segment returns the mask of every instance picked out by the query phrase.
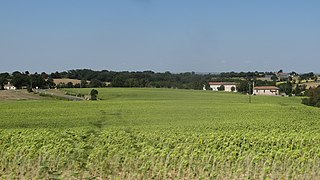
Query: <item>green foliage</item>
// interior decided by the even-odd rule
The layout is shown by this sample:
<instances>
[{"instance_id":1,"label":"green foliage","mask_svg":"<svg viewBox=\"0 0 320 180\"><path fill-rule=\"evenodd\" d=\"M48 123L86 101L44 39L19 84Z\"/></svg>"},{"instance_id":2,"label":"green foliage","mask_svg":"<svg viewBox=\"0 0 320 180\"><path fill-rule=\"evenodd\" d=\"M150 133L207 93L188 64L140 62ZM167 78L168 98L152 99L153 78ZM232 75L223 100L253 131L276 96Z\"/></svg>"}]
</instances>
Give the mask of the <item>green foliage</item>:
<instances>
[{"instance_id":1,"label":"green foliage","mask_svg":"<svg viewBox=\"0 0 320 180\"><path fill-rule=\"evenodd\" d=\"M286 94L287 95L292 95L293 87L291 82L289 81L285 81L287 82L278 85L279 89L279 91Z\"/></svg>"},{"instance_id":2,"label":"green foliage","mask_svg":"<svg viewBox=\"0 0 320 180\"><path fill-rule=\"evenodd\" d=\"M31 93L32 91L33 93L33 90L31 86L27 86L27 92Z\"/></svg>"},{"instance_id":3,"label":"green foliage","mask_svg":"<svg viewBox=\"0 0 320 180\"><path fill-rule=\"evenodd\" d=\"M28 75L20 73L21 72L14 72L12 76L12 80L10 81L12 85L16 87L17 89L21 89L23 85L24 86L28 86L30 84L30 80Z\"/></svg>"},{"instance_id":4,"label":"green foliage","mask_svg":"<svg viewBox=\"0 0 320 180\"><path fill-rule=\"evenodd\" d=\"M293 90L293 92L291 92L297 96L302 96L305 94L302 92L306 91L306 85L301 85L297 84Z\"/></svg>"},{"instance_id":5,"label":"green foliage","mask_svg":"<svg viewBox=\"0 0 320 180\"><path fill-rule=\"evenodd\" d=\"M92 89L90 93L91 99L92 100L97 100L98 91L96 89Z\"/></svg>"},{"instance_id":6,"label":"green foliage","mask_svg":"<svg viewBox=\"0 0 320 180\"><path fill-rule=\"evenodd\" d=\"M105 179L280 179L284 178L309 179L319 179L320 157L319 109L302 105L299 98L254 96L251 104L247 104L247 97L240 94L220 92L185 90L132 88L128 89L116 88L103 88L98 90L103 100L99 101L0 101L0 127L0 170L1 178L16 179L84 179L88 178ZM89 94L92 89L80 89L80 93ZM75 93L79 90L69 89Z\"/></svg>"},{"instance_id":7,"label":"green foliage","mask_svg":"<svg viewBox=\"0 0 320 180\"><path fill-rule=\"evenodd\" d=\"M225 86L224 85L220 85L222 86L218 87L219 92L220 91L224 91L225 90Z\"/></svg>"},{"instance_id":8,"label":"green foliage","mask_svg":"<svg viewBox=\"0 0 320 180\"><path fill-rule=\"evenodd\" d=\"M106 86L105 83L101 82L101 81L96 79L92 79L89 84L89 87L94 88L101 87L105 87Z\"/></svg>"},{"instance_id":9,"label":"green foliage","mask_svg":"<svg viewBox=\"0 0 320 180\"><path fill-rule=\"evenodd\" d=\"M309 98L304 98L302 101L302 103L306 105L320 107L320 86L319 86L315 88L314 87L309 89L308 90L306 94L308 97Z\"/></svg>"},{"instance_id":10,"label":"green foliage","mask_svg":"<svg viewBox=\"0 0 320 180\"><path fill-rule=\"evenodd\" d=\"M50 87L50 89L55 87L56 85L54 82L53 78L51 77L49 77L46 82L46 83L48 87L49 89Z\"/></svg>"}]
</instances>

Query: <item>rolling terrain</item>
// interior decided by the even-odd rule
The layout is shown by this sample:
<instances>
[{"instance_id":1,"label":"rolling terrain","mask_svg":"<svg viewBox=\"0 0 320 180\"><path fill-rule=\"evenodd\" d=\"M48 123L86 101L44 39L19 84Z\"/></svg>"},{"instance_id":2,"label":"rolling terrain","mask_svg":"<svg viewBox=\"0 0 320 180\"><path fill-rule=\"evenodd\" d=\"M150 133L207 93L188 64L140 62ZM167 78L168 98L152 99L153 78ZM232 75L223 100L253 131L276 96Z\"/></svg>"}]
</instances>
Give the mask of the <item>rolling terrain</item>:
<instances>
[{"instance_id":1,"label":"rolling terrain","mask_svg":"<svg viewBox=\"0 0 320 180\"><path fill-rule=\"evenodd\" d=\"M268 178L277 179L281 178L316 179L320 177L318 170L320 166L320 126L319 117L320 109L302 105L300 98L290 97L252 96L252 104L248 104L248 96L235 93L169 89L125 88L98 88L100 101L70 101L48 100L0 101L1 108L0 131L0 177L31 178L83 178L87 177L106 178L147 179L182 178L193 179L206 178L229 179L260 179ZM91 89L81 89L81 93L88 94ZM72 88L66 91L77 91Z\"/></svg>"}]
</instances>

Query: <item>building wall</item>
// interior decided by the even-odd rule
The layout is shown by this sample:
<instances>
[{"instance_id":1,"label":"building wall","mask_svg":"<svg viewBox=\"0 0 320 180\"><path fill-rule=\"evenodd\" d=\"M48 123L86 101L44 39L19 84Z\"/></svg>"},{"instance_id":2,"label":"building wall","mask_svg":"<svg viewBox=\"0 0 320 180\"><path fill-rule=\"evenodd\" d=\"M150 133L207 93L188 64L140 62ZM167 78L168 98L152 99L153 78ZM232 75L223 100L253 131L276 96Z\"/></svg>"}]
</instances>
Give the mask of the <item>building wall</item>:
<instances>
[{"instance_id":1,"label":"building wall","mask_svg":"<svg viewBox=\"0 0 320 180\"><path fill-rule=\"evenodd\" d=\"M254 92L253 93L257 95L279 95L279 90L254 90Z\"/></svg>"},{"instance_id":2,"label":"building wall","mask_svg":"<svg viewBox=\"0 0 320 180\"><path fill-rule=\"evenodd\" d=\"M9 90L15 90L17 88L13 86L4 86L4 89Z\"/></svg>"},{"instance_id":3,"label":"building wall","mask_svg":"<svg viewBox=\"0 0 320 180\"><path fill-rule=\"evenodd\" d=\"M225 85L225 91L232 92L231 88L234 87L235 91L233 92L237 92L236 85Z\"/></svg>"},{"instance_id":4,"label":"building wall","mask_svg":"<svg viewBox=\"0 0 320 180\"><path fill-rule=\"evenodd\" d=\"M221 86L219 85L210 85L210 88L214 91L218 91L218 88Z\"/></svg>"},{"instance_id":5,"label":"building wall","mask_svg":"<svg viewBox=\"0 0 320 180\"><path fill-rule=\"evenodd\" d=\"M225 91L230 92L232 92L231 88L234 87L235 89L234 93L235 92L237 92L236 85L224 85L225 89ZM214 91L218 91L218 87L219 89L221 85L210 85L210 88Z\"/></svg>"}]
</instances>

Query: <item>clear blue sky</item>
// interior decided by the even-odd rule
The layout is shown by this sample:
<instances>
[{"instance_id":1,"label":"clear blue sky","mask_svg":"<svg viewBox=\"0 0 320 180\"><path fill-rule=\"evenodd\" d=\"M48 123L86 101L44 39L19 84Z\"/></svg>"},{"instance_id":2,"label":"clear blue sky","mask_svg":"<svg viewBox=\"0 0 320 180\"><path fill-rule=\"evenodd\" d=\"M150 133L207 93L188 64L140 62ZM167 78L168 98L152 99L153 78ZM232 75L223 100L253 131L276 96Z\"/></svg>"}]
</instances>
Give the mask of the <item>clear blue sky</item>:
<instances>
[{"instance_id":1,"label":"clear blue sky","mask_svg":"<svg viewBox=\"0 0 320 180\"><path fill-rule=\"evenodd\" d=\"M146 70L180 72L191 71L204 72L239 71L276 71L280 69L286 71L309 72L320 72L320 0L267 0L263 1L243 0L99 0L21 0L9 1L2 0L0 4L0 72L17 70L21 71L40 72L44 71L49 72L80 68L88 68L98 70L105 69L119 71L125 70L134 71Z\"/></svg>"}]
</instances>

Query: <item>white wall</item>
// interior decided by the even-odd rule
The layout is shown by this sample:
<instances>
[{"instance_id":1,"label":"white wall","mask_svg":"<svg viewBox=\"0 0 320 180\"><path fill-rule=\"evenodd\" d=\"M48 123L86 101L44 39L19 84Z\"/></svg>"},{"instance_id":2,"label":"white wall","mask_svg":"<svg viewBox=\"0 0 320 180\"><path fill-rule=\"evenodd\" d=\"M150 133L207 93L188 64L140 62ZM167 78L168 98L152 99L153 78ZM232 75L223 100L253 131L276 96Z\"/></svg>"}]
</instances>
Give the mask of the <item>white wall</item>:
<instances>
[{"instance_id":1,"label":"white wall","mask_svg":"<svg viewBox=\"0 0 320 180\"><path fill-rule=\"evenodd\" d=\"M225 91L232 92L231 88L234 87L235 89L234 93L235 92L237 92L236 85L224 85L225 89ZM218 87L219 89L221 85L210 85L210 88L214 91L218 91Z\"/></svg>"},{"instance_id":2,"label":"white wall","mask_svg":"<svg viewBox=\"0 0 320 180\"><path fill-rule=\"evenodd\" d=\"M13 86L5 86L4 89L9 90L15 90L17 88Z\"/></svg>"},{"instance_id":3,"label":"white wall","mask_svg":"<svg viewBox=\"0 0 320 180\"><path fill-rule=\"evenodd\" d=\"M235 91L233 92L237 92L236 86L234 85L224 85L225 87L225 91L232 92L231 88L234 87Z\"/></svg>"},{"instance_id":4,"label":"white wall","mask_svg":"<svg viewBox=\"0 0 320 180\"><path fill-rule=\"evenodd\" d=\"M277 90L254 90L254 92L253 93L257 95L279 95L279 91Z\"/></svg>"},{"instance_id":5,"label":"white wall","mask_svg":"<svg viewBox=\"0 0 320 180\"><path fill-rule=\"evenodd\" d=\"M219 85L210 85L210 88L214 91L218 91L218 88L221 86Z\"/></svg>"}]
</instances>

